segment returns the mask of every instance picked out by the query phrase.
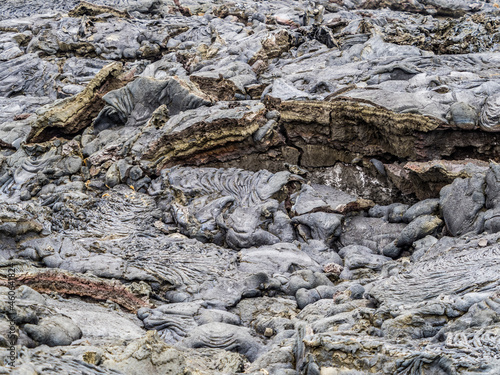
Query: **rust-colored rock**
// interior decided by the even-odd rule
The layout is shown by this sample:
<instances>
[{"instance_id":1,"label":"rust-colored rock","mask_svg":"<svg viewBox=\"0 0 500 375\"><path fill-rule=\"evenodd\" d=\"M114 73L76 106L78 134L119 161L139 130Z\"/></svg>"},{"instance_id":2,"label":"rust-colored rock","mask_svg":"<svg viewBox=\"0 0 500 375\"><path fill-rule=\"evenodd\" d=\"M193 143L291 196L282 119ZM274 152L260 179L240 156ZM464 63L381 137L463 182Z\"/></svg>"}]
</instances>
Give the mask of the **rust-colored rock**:
<instances>
[{"instance_id":1,"label":"rust-colored rock","mask_svg":"<svg viewBox=\"0 0 500 375\"><path fill-rule=\"evenodd\" d=\"M45 293L56 292L63 295L75 295L89 297L95 300L99 300L104 301L109 300L116 303L129 311L135 311L141 307L150 305L149 303L138 297L129 291L124 285L117 281L106 280L91 276L55 269L32 269L27 272L17 274L14 282L16 287L22 285L26 285L39 292ZM4 275L0 275L0 286L7 286L9 281Z\"/></svg>"},{"instance_id":2,"label":"rust-colored rock","mask_svg":"<svg viewBox=\"0 0 500 375\"><path fill-rule=\"evenodd\" d=\"M15 121L19 121L24 120L30 117L32 115L29 113L25 113L21 114L14 116L13 120Z\"/></svg>"}]
</instances>

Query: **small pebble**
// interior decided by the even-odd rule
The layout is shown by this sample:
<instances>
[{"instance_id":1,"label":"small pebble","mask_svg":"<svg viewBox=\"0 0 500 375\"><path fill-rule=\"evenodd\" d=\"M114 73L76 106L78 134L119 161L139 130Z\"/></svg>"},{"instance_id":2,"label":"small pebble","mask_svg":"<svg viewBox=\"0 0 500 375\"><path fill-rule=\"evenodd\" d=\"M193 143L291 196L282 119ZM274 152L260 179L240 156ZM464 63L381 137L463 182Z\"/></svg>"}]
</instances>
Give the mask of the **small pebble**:
<instances>
[{"instance_id":1,"label":"small pebble","mask_svg":"<svg viewBox=\"0 0 500 375\"><path fill-rule=\"evenodd\" d=\"M481 247L486 247L488 245L488 241L485 239L481 239L478 241L478 245Z\"/></svg>"}]
</instances>

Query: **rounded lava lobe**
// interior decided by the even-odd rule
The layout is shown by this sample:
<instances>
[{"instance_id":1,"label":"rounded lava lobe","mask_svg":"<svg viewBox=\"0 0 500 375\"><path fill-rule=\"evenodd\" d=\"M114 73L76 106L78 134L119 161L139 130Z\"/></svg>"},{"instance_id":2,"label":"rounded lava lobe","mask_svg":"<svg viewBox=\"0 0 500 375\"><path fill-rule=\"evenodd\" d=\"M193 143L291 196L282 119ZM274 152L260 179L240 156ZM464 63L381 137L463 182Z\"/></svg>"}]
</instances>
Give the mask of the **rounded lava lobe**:
<instances>
[{"instance_id":1,"label":"rounded lava lobe","mask_svg":"<svg viewBox=\"0 0 500 375\"><path fill-rule=\"evenodd\" d=\"M200 0L95 0L95 4L73 0L4 0L0 2L0 345L20 355L15 365L43 372L133 374L237 373L304 374L417 374L494 373L498 370L500 229L500 124L499 11L492 1L438 0L316 1L302 0L215 2ZM8 342L13 331L18 337L14 349Z\"/></svg>"}]
</instances>

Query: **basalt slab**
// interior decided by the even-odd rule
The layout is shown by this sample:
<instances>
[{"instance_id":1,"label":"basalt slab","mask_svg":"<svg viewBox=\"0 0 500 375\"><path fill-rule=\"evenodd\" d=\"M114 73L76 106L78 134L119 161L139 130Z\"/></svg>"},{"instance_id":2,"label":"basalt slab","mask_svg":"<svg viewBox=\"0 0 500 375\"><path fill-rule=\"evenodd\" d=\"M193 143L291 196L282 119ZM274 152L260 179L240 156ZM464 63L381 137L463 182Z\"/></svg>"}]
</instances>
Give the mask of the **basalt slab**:
<instances>
[{"instance_id":1,"label":"basalt slab","mask_svg":"<svg viewBox=\"0 0 500 375\"><path fill-rule=\"evenodd\" d=\"M163 168L179 164L190 165L202 165L212 163L220 163L238 159L243 156L267 151L271 146L284 144L284 138L271 123L265 118L266 110L265 106L257 101L241 102L221 102L211 107L203 107L197 110L188 110L174 116L164 123L157 124L160 129L156 130L150 125L144 129L143 136L138 139L132 148L142 153L141 158L151 161L151 165L159 171ZM262 137L253 137L259 129L264 129Z\"/></svg>"},{"instance_id":2,"label":"basalt slab","mask_svg":"<svg viewBox=\"0 0 500 375\"><path fill-rule=\"evenodd\" d=\"M466 131L435 117L411 113L398 113L365 100L344 97L328 101L300 101L268 102L268 107L278 109L280 117L275 120L265 118L268 111L255 101L241 102L237 105L223 102L218 103L211 109L205 109L194 112L187 111L171 118L155 120L155 129L149 124L136 142L134 149L144 148L137 156L150 161L157 170L181 163L194 165L227 166L245 165L254 170L263 167L273 170L281 170L286 162L308 168L334 167L338 162L349 163L364 159L362 166L370 168L369 158L388 160L404 159L416 162L422 162L442 157L475 158L481 160L497 157L499 152L497 144L498 133L487 133L478 129ZM420 193L410 187L412 180L392 170L389 179L404 193ZM443 182L433 187L430 192L435 195L450 179L443 178ZM404 171L417 179L413 171ZM203 137L198 133L203 129Z\"/></svg>"},{"instance_id":3,"label":"basalt slab","mask_svg":"<svg viewBox=\"0 0 500 375\"><path fill-rule=\"evenodd\" d=\"M173 77L166 80L156 80L151 78L139 77L124 87L109 92L102 98L107 104L99 114L93 123L96 131L101 131L114 125L121 123L126 126L139 127L143 126L152 116L155 111L161 106L167 107L157 112L157 114L164 112L166 116L179 114L181 112L202 106L206 106L212 104L210 98L204 94L194 85L177 77ZM155 125L160 121L156 120Z\"/></svg>"},{"instance_id":4,"label":"basalt slab","mask_svg":"<svg viewBox=\"0 0 500 375\"><path fill-rule=\"evenodd\" d=\"M102 69L86 87L83 91L74 97L69 98L47 108L40 113L37 119L32 126L32 129L27 138L27 142L39 142L47 140L59 134L66 135L71 135L77 133L89 125L105 105L105 102L101 99L106 93L125 85L132 77L123 75L122 63L112 63Z\"/></svg>"},{"instance_id":5,"label":"basalt slab","mask_svg":"<svg viewBox=\"0 0 500 375\"><path fill-rule=\"evenodd\" d=\"M462 160L435 160L424 162L413 162L385 164L385 169L388 177L400 191L406 194L415 194L418 199L424 199L438 197L441 189L445 186L451 183L457 178L466 178L471 177L475 173L480 173L485 174L489 167L489 162L475 159L464 159Z\"/></svg>"},{"instance_id":6,"label":"basalt slab","mask_svg":"<svg viewBox=\"0 0 500 375\"><path fill-rule=\"evenodd\" d=\"M397 113L368 101L346 98L337 98L330 102L324 101L284 101L278 106L281 115L280 121L286 132L289 142L302 151L300 166L309 167L323 167L332 166L339 161L348 163L360 155L367 157L389 157L419 161L433 159L437 156L449 156L456 155L466 146L469 151L469 157L479 156L483 159L487 157L497 157L499 150L496 144L498 137L494 134L477 131L465 134L438 118L410 113ZM486 143L491 147L486 150Z\"/></svg>"},{"instance_id":7,"label":"basalt slab","mask_svg":"<svg viewBox=\"0 0 500 375\"><path fill-rule=\"evenodd\" d=\"M49 97L46 99L54 100L56 96L55 80L58 72L58 68L56 64L42 59L35 53L28 53L16 58L0 62L0 66L2 70L0 74L0 96L5 97L9 97L18 95L27 96L26 102L33 101L30 96L39 97L39 102L44 102L43 97Z\"/></svg>"},{"instance_id":8,"label":"basalt slab","mask_svg":"<svg viewBox=\"0 0 500 375\"><path fill-rule=\"evenodd\" d=\"M285 239L288 234L293 232L290 221L283 209L279 209L280 202L289 202L291 193L300 186L300 177L284 171L274 174L267 171L251 172L239 169L191 168L174 168L164 171L166 184L177 198L171 205L171 213L180 230L184 234L202 241L209 241L228 246L236 249L262 245L272 245Z\"/></svg>"}]
</instances>

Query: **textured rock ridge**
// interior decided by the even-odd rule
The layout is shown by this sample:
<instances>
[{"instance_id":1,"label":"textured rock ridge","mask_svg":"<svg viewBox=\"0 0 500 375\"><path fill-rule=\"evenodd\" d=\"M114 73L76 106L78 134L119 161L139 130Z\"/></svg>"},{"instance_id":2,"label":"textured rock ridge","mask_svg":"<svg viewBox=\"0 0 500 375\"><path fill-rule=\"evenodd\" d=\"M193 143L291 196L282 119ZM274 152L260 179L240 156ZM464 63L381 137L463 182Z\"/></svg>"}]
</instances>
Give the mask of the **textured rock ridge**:
<instances>
[{"instance_id":1,"label":"textured rock ridge","mask_svg":"<svg viewBox=\"0 0 500 375\"><path fill-rule=\"evenodd\" d=\"M499 6L491 1L408 0L254 1L158 0L28 1L3 0L0 7L0 367L5 374L196 374L347 375L373 373L389 375L474 374L497 375L500 367L500 163L500 104Z\"/></svg>"}]
</instances>

